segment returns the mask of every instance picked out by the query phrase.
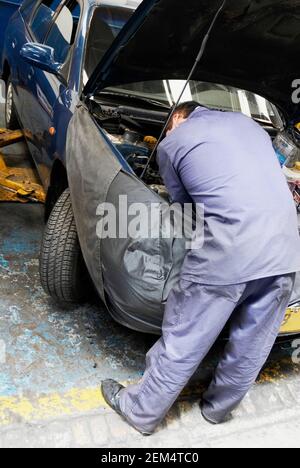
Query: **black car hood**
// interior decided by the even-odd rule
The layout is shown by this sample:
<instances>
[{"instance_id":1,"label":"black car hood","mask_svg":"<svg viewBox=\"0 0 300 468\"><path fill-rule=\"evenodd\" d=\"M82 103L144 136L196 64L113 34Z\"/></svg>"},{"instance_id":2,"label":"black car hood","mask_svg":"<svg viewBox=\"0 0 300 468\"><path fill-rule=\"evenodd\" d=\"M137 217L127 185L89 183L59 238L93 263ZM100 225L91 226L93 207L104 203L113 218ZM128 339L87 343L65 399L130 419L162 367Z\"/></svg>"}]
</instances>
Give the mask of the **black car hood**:
<instances>
[{"instance_id":1,"label":"black car hood","mask_svg":"<svg viewBox=\"0 0 300 468\"><path fill-rule=\"evenodd\" d=\"M192 79L230 85L254 92L265 97L290 114L298 112L297 106L292 100L293 89L292 84L295 79L300 79L300 0L228 0L212 32L202 61L196 70ZM168 79L186 79L198 54L201 43L215 14L222 2L221 0L144 0L96 69L84 90L84 94L89 95L95 94L106 87L141 81Z\"/></svg>"}]
</instances>

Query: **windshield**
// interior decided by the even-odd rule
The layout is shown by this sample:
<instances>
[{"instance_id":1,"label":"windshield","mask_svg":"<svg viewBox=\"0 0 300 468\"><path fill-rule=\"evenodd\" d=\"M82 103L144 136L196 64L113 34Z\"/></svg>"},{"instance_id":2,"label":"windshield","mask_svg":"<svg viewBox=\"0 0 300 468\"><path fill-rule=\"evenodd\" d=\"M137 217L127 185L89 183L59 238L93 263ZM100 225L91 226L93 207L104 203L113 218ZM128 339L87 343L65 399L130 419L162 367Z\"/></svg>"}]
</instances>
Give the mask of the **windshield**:
<instances>
[{"instance_id":1,"label":"windshield","mask_svg":"<svg viewBox=\"0 0 300 468\"><path fill-rule=\"evenodd\" d=\"M104 5L103 4L95 9L91 20L87 42L86 52L83 70L83 82L85 85L95 69L122 29L134 12L133 8L118 6Z\"/></svg>"},{"instance_id":2,"label":"windshield","mask_svg":"<svg viewBox=\"0 0 300 468\"><path fill-rule=\"evenodd\" d=\"M271 124L276 127L282 127L282 121L279 113L275 106L262 97L247 91L223 85L191 81L186 90L181 101L182 102L194 100L207 107L227 111L241 112L248 116L267 124ZM182 91L185 82L181 80L162 80L136 83L110 88L106 88L105 92L109 92L145 98L154 100L171 107L176 103Z\"/></svg>"}]
</instances>

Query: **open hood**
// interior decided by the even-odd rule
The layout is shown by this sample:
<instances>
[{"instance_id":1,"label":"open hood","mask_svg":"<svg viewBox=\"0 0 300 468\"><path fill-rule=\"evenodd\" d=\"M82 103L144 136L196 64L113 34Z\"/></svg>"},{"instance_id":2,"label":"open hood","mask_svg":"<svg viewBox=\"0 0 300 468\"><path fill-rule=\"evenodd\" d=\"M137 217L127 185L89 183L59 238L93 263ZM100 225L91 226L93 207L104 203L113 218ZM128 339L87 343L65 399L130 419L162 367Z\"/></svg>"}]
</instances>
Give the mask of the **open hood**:
<instances>
[{"instance_id":1,"label":"open hood","mask_svg":"<svg viewBox=\"0 0 300 468\"><path fill-rule=\"evenodd\" d=\"M300 0L228 0L212 32L203 58L192 79L230 85L257 93L268 99L290 115L297 113L297 106L292 100L293 89L292 84L295 79L300 79ZM166 79L186 79L198 54L201 43L222 0L144 0L104 57L91 77L84 90L84 95L93 95L107 87L142 81Z\"/></svg>"}]
</instances>

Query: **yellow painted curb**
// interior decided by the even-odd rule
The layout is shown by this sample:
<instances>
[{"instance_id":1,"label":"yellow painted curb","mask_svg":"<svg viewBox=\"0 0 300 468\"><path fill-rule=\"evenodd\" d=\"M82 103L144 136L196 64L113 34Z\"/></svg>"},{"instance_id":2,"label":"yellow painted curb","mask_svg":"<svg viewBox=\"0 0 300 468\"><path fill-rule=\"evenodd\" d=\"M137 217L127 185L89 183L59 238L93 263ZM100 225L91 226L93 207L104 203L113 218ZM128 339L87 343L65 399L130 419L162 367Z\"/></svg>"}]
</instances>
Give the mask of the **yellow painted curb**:
<instances>
[{"instance_id":1,"label":"yellow painted curb","mask_svg":"<svg viewBox=\"0 0 300 468\"><path fill-rule=\"evenodd\" d=\"M22 422L38 421L88 412L108 408L103 398L100 388L96 388L78 389L75 388L63 394L55 393L31 399L24 397L0 397L0 426L9 425Z\"/></svg>"},{"instance_id":2,"label":"yellow painted curb","mask_svg":"<svg viewBox=\"0 0 300 468\"><path fill-rule=\"evenodd\" d=\"M74 388L63 394L58 393L54 393L42 396L34 397L26 397L10 396L0 397L0 427L14 424L22 422L36 422L45 421L66 416L74 416L91 412L104 410L109 408L104 399L100 387L94 388L86 388L84 389ZM183 392L182 396L190 396L194 391L198 394L203 390L198 383ZM127 386L129 382L123 382L123 385Z\"/></svg>"}]
</instances>

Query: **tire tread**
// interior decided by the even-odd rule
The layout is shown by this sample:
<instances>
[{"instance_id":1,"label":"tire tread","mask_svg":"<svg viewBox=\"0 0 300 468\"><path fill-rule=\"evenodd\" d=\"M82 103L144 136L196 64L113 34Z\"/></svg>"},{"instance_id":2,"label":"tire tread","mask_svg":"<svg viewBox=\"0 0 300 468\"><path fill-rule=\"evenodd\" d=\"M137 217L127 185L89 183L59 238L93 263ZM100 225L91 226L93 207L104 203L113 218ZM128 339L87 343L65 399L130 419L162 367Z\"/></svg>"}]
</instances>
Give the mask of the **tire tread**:
<instances>
[{"instance_id":1,"label":"tire tread","mask_svg":"<svg viewBox=\"0 0 300 468\"><path fill-rule=\"evenodd\" d=\"M45 291L54 299L59 302L68 303L81 302L84 297L84 283L87 276L87 273L81 251L74 217L69 188L61 196L55 206L50 216L44 233L41 250L40 261L40 276L42 285Z\"/></svg>"},{"instance_id":2,"label":"tire tread","mask_svg":"<svg viewBox=\"0 0 300 468\"><path fill-rule=\"evenodd\" d=\"M5 117L6 122L6 128L9 130L18 130L20 126L19 123L17 114L14 103L13 102L11 117L9 122L8 123L6 119ZM11 81L8 78L6 85L6 91ZM6 110L5 112L5 116L6 118ZM6 98L7 100L7 97Z\"/></svg>"}]
</instances>

